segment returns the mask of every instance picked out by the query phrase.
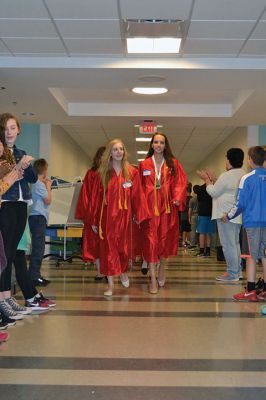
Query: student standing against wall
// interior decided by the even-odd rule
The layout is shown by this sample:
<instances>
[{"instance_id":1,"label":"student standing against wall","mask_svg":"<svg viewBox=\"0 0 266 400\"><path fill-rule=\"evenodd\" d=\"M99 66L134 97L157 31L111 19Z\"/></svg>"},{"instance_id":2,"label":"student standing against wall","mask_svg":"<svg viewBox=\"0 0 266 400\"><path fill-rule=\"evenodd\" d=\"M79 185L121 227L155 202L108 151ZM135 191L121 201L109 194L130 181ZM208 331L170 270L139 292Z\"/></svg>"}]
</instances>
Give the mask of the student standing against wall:
<instances>
[{"instance_id":1,"label":"student standing against wall","mask_svg":"<svg viewBox=\"0 0 266 400\"><path fill-rule=\"evenodd\" d=\"M11 280L12 264L16 255L16 250L25 228L27 219L27 207L28 203L31 199L31 194L29 184L37 182L37 175L30 164L32 157L26 155L25 151L19 149L15 146L15 142L20 132L20 125L16 117L11 114L7 113L0 116L0 133L2 143L6 144L11 155L18 169L23 171L23 178L15 182L2 197L2 201L0 213L0 228L2 233L7 263L7 267L3 272L0 279L0 311L5 317L16 320L22 318L22 314L26 314L32 311L20 305L11 297Z\"/></svg>"},{"instance_id":2,"label":"student standing against wall","mask_svg":"<svg viewBox=\"0 0 266 400\"><path fill-rule=\"evenodd\" d=\"M41 276L41 266L45 250L45 235L49 217L49 208L52 199L51 188L52 181L47 178L48 168L48 162L44 159L39 159L34 162L33 167L39 177L36 183L32 185L32 199L33 203L30 209L29 222L30 231L31 233L32 247L29 266L29 274L34 286L46 286L50 281Z\"/></svg>"}]
</instances>

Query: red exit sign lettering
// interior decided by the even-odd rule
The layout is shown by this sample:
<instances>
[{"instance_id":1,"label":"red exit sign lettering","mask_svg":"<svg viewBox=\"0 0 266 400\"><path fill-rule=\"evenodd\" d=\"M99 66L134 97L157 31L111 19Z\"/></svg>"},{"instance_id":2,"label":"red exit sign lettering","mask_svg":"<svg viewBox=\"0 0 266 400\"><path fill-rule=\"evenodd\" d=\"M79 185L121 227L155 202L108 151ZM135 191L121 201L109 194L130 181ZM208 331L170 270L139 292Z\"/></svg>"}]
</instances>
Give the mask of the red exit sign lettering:
<instances>
[{"instance_id":1,"label":"red exit sign lettering","mask_svg":"<svg viewBox=\"0 0 266 400\"><path fill-rule=\"evenodd\" d=\"M139 133L142 134L152 134L157 133L157 125L153 122L144 122L140 125L139 129Z\"/></svg>"}]
</instances>

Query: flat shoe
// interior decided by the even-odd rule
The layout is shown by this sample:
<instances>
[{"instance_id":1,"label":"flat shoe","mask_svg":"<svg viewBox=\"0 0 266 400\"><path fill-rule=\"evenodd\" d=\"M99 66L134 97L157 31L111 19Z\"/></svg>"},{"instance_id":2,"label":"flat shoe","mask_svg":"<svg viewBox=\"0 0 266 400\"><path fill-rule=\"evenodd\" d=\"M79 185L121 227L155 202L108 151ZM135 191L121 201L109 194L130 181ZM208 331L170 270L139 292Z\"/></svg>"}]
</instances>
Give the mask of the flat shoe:
<instances>
[{"instance_id":1,"label":"flat shoe","mask_svg":"<svg viewBox=\"0 0 266 400\"><path fill-rule=\"evenodd\" d=\"M159 287L164 287L165 285L165 281L166 283L165 279L163 280L159 280L158 278L158 283Z\"/></svg>"},{"instance_id":2,"label":"flat shoe","mask_svg":"<svg viewBox=\"0 0 266 400\"><path fill-rule=\"evenodd\" d=\"M128 288L129 288L130 284L129 278L128 280L124 281L121 280L121 283L123 287Z\"/></svg>"},{"instance_id":3,"label":"flat shoe","mask_svg":"<svg viewBox=\"0 0 266 400\"><path fill-rule=\"evenodd\" d=\"M158 292L158 287L155 288L155 289L150 286L149 289L149 293L152 294L157 294Z\"/></svg>"},{"instance_id":4,"label":"flat shoe","mask_svg":"<svg viewBox=\"0 0 266 400\"><path fill-rule=\"evenodd\" d=\"M113 295L113 291L110 289L108 289L108 290L104 292L104 296L109 297L111 297Z\"/></svg>"}]
</instances>

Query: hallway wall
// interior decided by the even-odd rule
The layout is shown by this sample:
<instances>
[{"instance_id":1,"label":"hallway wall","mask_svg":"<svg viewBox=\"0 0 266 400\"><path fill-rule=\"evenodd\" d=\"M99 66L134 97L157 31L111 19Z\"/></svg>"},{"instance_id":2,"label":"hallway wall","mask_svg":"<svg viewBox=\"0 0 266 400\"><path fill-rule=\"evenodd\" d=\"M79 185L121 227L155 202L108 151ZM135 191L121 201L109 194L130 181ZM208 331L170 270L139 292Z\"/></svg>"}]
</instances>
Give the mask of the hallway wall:
<instances>
[{"instance_id":1,"label":"hallway wall","mask_svg":"<svg viewBox=\"0 0 266 400\"><path fill-rule=\"evenodd\" d=\"M227 137L225 141L220 144L205 160L201 162L193 172L188 175L188 180L194 184L202 184L202 181L197 177L196 170L204 168L209 167L214 170L214 171L218 177L225 169L225 158L226 152L229 148L236 147L242 148L246 155L248 149L247 138L247 127L237 127L229 137ZM244 169L247 170L246 156L244 162Z\"/></svg>"},{"instance_id":2,"label":"hallway wall","mask_svg":"<svg viewBox=\"0 0 266 400\"><path fill-rule=\"evenodd\" d=\"M63 128L57 125L52 125L51 130L51 167L50 171L53 176L66 177L73 178L79 176L84 177L86 172L90 165L90 160L86 153L77 144L69 135Z\"/></svg>"}]
</instances>

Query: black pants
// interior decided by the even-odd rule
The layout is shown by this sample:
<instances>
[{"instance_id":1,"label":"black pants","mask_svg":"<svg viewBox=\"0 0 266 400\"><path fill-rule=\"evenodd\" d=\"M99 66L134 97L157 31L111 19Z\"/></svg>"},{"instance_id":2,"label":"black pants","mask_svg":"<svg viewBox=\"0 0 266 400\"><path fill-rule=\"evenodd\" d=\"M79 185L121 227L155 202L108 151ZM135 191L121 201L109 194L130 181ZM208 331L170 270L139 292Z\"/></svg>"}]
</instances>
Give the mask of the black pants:
<instances>
[{"instance_id":1,"label":"black pants","mask_svg":"<svg viewBox=\"0 0 266 400\"><path fill-rule=\"evenodd\" d=\"M0 209L0 229L2 234L6 258L7 260L7 266L3 272L0 278L0 292L7 291L11 291L11 281L12 265L15 258L18 245L25 229L27 218L27 203L23 202L15 201L17 202L3 202ZM28 274L27 277L23 277L28 280Z\"/></svg>"},{"instance_id":2,"label":"black pants","mask_svg":"<svg viewBox=\"0 0 266 400\"><path fill-rule=\"evenodd\" d=\"M34 297L38 292L35 287L32 283L32 281L28 272L25 251L23 250L18 250L17 249L16 254L14 261L15 270L16 274L16 279L25 299L30 299Z\"/></svg>"},{"instance_id":3,"label":"black pants","mask_svg":"<svg viewBox=\"0 0 266 400\"><path fill-rule=\"evenodd\" d=\"M42 277L40 271L42 262L45 251L45 242L46 224L46 220L44 216L40 215L33 215L29 217L29 225L31 234L32 242L32 249L30 258L29 269L29 274L32 280L35 281Z\"/></svg>"}]
</instances>

